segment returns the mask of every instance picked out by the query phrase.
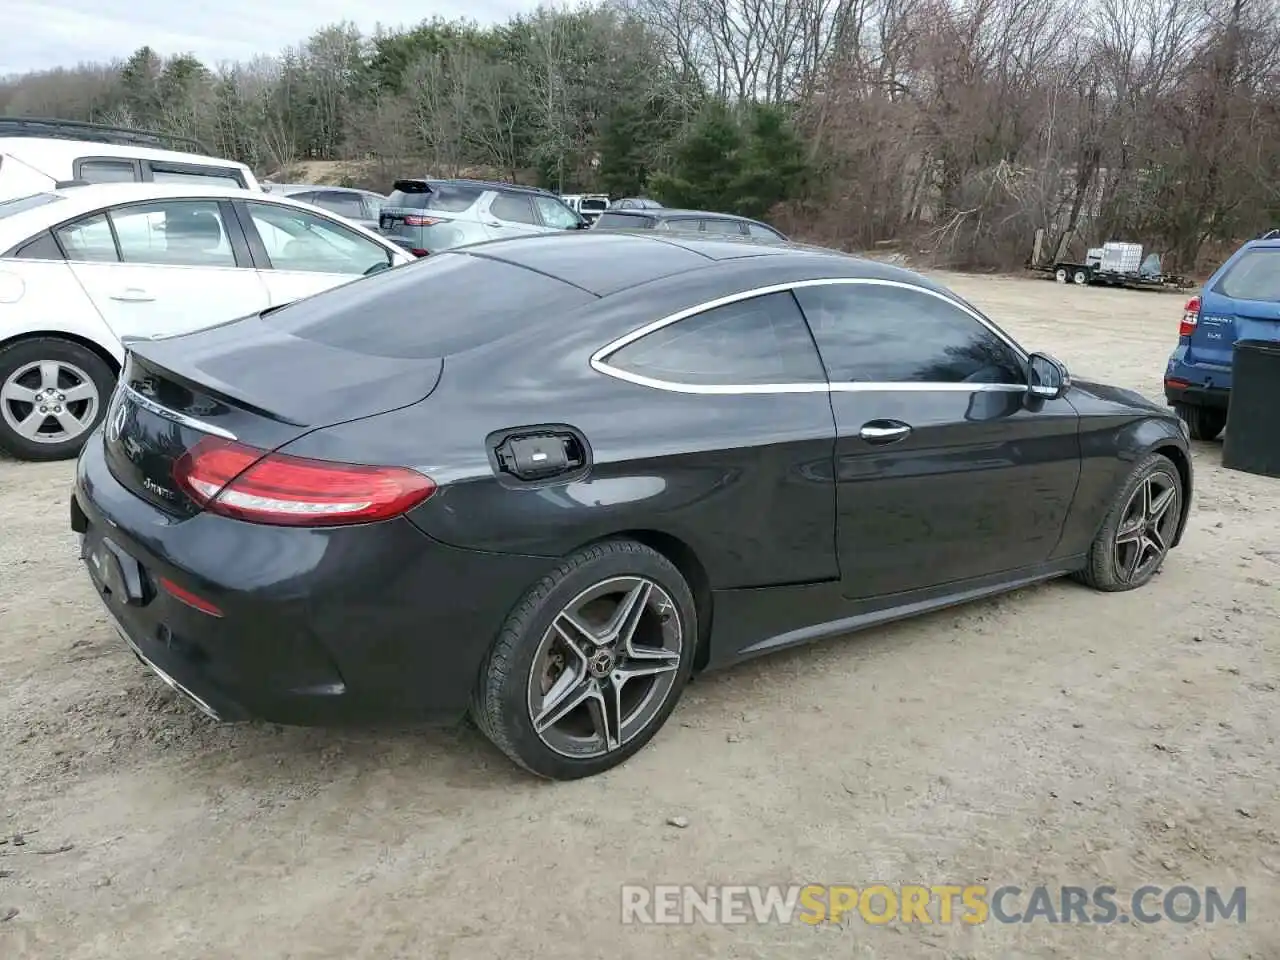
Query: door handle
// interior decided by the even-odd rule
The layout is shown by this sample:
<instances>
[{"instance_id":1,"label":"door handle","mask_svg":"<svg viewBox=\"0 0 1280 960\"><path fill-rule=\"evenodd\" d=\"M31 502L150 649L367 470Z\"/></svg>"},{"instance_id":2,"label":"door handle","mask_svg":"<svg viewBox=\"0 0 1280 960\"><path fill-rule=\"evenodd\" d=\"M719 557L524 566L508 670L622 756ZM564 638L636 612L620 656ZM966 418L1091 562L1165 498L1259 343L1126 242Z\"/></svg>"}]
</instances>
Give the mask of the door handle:
<instances>
[{"instance_id":1,"label":"door handle","mask_svg":"<svg viewBox=\"0 0 1280 960\"><path fill-rule=\"evenodd\" d=\"M909 425L896 421L872 421L862 427L859 432L860 438L869 443L876 444L887 444L906 437L912 429Z\"/></svg>"},{"instance_id":2,"label":"door handle","mask_svg":"<svg viewBox=\"0 0 1280 960\"><path fill-rule=\"evenodd\" d=\"M154 302L155 298L144 290L139 288L128 288L110 295L110 299L123 302Z\"/></svg>"},{"instance_id":3,"label":"door handle","mask_svg":"<svg viewBox=\"0 0 1280 960\"><path fill-rule=\"evenodd\" d=\"M502 225L499 221L493 220L486 220L484 222L486 226L495 227L501 227Z\"/></svg>"}]
</instances>

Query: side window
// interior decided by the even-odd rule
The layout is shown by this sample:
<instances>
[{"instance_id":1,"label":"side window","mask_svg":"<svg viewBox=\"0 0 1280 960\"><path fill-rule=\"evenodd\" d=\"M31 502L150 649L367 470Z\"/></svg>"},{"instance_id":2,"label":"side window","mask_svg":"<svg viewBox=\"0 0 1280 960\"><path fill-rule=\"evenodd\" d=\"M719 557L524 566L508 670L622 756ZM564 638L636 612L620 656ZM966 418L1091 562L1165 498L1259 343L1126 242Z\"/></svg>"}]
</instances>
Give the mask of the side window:
<instances>
[{"instance_id":1,"label":"side window","mask_svg":"<svg viewBox=\"0 0 1280 960\"><path fill-rule=\"evenodd\" d=\"M754 238L768 240L779 241L783 238L775 231L762 225L754 223L747 223L749 235Z\"/></svg>"},{"instance_id":2,"label":"side window","mask_svg":"<svg viewBox=\"0 0 1280 960\"><path fill-rule=\"evenodd\" d=\"M315 200L309 201L320 207L343 217L354 220L363 219L364 213L360 195L335 191L323 191L315 194Z\"/></svg>"},{"instance_id":3,"label":"side window","mask_svg":"<svg viewBox=\"0 0 1280 960\"><path fill-rule=\"evenodd\" d=\"M169 167L151 163L149 167L153 182L159 183L183 183L213 185L240 188L246 187L245 180L239 171L223 167L201 167L197 166Z\"/></svg>"},{"instance_id":4,"label":"side window","mask_svg":"<svg viewBox=\"0 0 1280 960\"><path fill-rule=\"evenodd\" d=\"M742 236L743 232L739 222L735 221L718 219L709 219L703 221L703 231L708 234L719 235L738 236Z\"/></svg>"},{"instance_id":5,"label":"side window","mask_svg":"<svg viewBox=\"0 0 1280 960\"><path fill-rule=\"evenodd\" d=\"M94 159L81 159L76 162L74 170L76 178L93 183L132 182L140 179L136 166L132 161L124 160Z\"/></svg>"},{"instance_id":6,"label":"side window","mask_svg":"<svg viewBox=\"0 0 1280 960\"><path fill-rule=\"evenodd\" d=\"M532 224L539 224L529 195L520 195L499 193L491 203L490 212L496 219L512 222Z\"/></svg>"},{"instance_id":7,"label":"side window","mask_svg":"<svg viewBox=\"0 0 1280 960\"><path fill-rule=\"evenodd\" d=\"M692 219L675 219L665 221L666 229L672 232L687 233L697 233L701 232L701 221Z\"/></svg>"},{"instance_id":8,"label":"side window","mask_svg":"<svg viewBox=\"0 0 1280 960\"><path fill-rule=\"evenodd\" d=\"M794 291L808 321L832 382L1026 383L1019 356L1001 339L958 306L922 290L868 283L822 285L798 288Z\"/></svg>"},{"instance_id":9,"label":"side window","mask_svg":"<svg viewBox=\"0 0 1280 960\"><path fill-rule=\"evenodd\" d=\"M119 244L121 262L177 266L235 267L236 263L217 201L183 201L154 202L113 209L110 215Z\"/></svg>"},{"instance_id":10,"label":"side window","mask_svg":"<svg viewBox=\"0 0 1280 960\"><path fill-rule=\"evenodd\" d=\"M96 214L54 229L54 232L61 246L66 252L68 260L80 262L118 262L117 250L106 215Z\"/></svg>"},{"instance_id":11,"label":"side window","mask_svg":"<svg viewBox=\"0 0 1280 960\"><path fill-rule=\"evenodd\" d=\"M274 270L312 272L357 276L373 273L376 268L387 267L391 263L389 252L377 243L336 223L303 210L251 201L247 206L253 223L263 243Z\"/></svg>"},{"instance_id":12,"label":"side window","mask_svg":"<svg viewBox=\"0 0 1280 960\"><path fill-rule=\"evenodd\" d=\"M387 202L378 197L370 195L363 195L362 200L364 215L364 219L377 221L380 217L382 208Z\"/></svg>"},{"instance_id":13,"label":"side window","mask_svg":"<svg viewBox=\"0 0 1280 960\"><path fill-rule=\"evenodd\" d=\"M63 255L50 231L45 231L15 248L6 256L19 259L50 260L63 260Z\"/></svg>"},{"instance_id":14,"label":"side window","mask_svg":"<svg viewBox=\"0 0 1280 960\"><path fill-rule=\"evenodd\" d=\"M301 193L287 194L288 198L302 203L315 204L318 196L315 191L310 191Z\"/></svg>"},{"instance_id":15,"label":"side window","mask_svg":"<svg viewBox=\"0 0 1280 960\"><path fill-rule=\"evenodd\" d=\"M533 201L544 224L549 227L559 229L576 229L580 221L578 216L562 202L553 198L538 196L534 196Z\"/></svg>"},{"instance_id":16,"label":"side window","mask_svg":"<svg viewBox=\"0 0 1280 960\"><path fill-rule=\"evenodd\" d=\"M821 363L796 302L789 292L779 292L732 303L696 314L657 330L625 346L604 358L605 363L619 370L670 383L694 385L758 385L826 382Z\"/></svg>"}]
</instances>

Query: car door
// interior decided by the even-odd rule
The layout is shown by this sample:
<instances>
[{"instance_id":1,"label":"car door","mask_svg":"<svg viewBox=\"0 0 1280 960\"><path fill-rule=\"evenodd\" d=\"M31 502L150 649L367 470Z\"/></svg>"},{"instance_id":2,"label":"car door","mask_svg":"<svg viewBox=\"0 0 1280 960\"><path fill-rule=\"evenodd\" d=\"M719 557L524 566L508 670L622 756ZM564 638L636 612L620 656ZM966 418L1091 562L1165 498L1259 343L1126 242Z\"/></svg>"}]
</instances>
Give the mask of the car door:
<instances>
[{"instance_id":1,"label":"car door","mask_svg":"<svg viewBox=\"0 0 1280 960\"><path fill-rule=\"evenodd\" d=\"M523 193L508 193L499 191L491 194L481 212L481 221L491 239L502 239L546 233L534 208L532 195Z\"/></svg>"},{"instance_id":2,"label":"car door","mask_svg":"<svg viewBox=\"0 0 1280 960\"><path fill-rule=\"evenodd\" d=\"M259 311L269 304L266 287L250 263L244 239L228 203L212 199L178 199L122 205L63 224L54 230L74 275L116 336L150 337L180 334Z\"/></svg>"},{"instance_id":3,"label":"car door","mask_svg":"<svg viewBox=\"0 0 1280 960\"><path fill-rule=\"evenodd\" d=\"M254 200L237 202L249 240L273 305L291 302L385 269L392 264L390 250L333 219L294 206Z\"/></svg>"},{"instance_id":4,"label":"car door","mask_svg":"<svg viewBox=\"0 0 1280 960\"><path fill-rule=\"evenodd\" d=\"M655 474L676 485L687 482L691 491L716 488L699 509L696 530L676 530L716 555L714 589L726 589L836 582L837 576L834 485L831 468L836 433L824 371L792 293L783 290L698 310L622 344L605 348L595 362L596 370L651 388L654 395L644 403L656 427L645 443L661 450L664 436L679 436L683 451L674 462L654 463ZM608 476L615 443L634 444L620 423L597 423L587 410L582 425L593 439L600 476Z\"/></svg>"},{"instance_id":5,"label":"car door","mask_svg":"<svg viewBox=\"0 0 1280 960\"><path fill-rule=\"evenodd\" d=\"M846 597L860 600L1024 569L1047 561L1059 540L1080 472L1079 417L1067 398L1049 401L1028 398L1025 358L1020 350L975 311L943 294L899 281L815 282L795 290L826 367L837 431L835 466L840 571Z\"/></svg>"}]
</instances>

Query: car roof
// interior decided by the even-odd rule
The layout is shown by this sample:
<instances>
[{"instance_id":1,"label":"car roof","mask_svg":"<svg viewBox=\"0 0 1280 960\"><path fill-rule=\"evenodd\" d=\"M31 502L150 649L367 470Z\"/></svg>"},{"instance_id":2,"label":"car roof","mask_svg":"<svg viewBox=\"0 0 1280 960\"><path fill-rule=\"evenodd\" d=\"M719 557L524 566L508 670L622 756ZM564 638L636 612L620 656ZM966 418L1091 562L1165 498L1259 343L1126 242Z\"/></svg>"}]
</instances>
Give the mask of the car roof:
<instances>
[{"instance_id":1,"label":"car roof","mask_svg":"<svg viewBox=\"0 0 1280 960\"><path fill-rule=\"evenodd\" d=\"M205 155L146 146L65 139L60 137L0 136L0 151L21 158L36 158L66 162L85 157L113 157L168 161L206 166L221 166L246 172L249 167L236 161Z\"/></svg>"},{"instance_id":2,"label":"car roof","mask_svg":"<svg viewBox=\"0 0 1280 960\"><path fill-rule=\"evenodd\" d=\"M66 187L41 193L60 198L55 202L42 205L0 219L0 250L6 249L45 228L103 208L134 202L171 199L230 199L257 200L314 210L311 205L301 203L281 194L265 193L259 190L187 183L123 182Z\"/></svg>"},{"instance_id":3,"label":"car roof","mask_svg":"<svg viewBox=\"0 0 1280 960\"><path fill-rule=\"evenodd\" d=\"M264 182L262 185L268 193L279 193L286 196L292 192L303 192L314 191L337 192L374 196L381 196L375 192L363 189L333 185Z\"/></svg>"},{"instance_id":4,"label":"car roof","mask_svg":"<svg viewBox=\"0 0 1280 960\"><path fill-rule=\"evenodd\" d=\"M654 208L628 208L610 209L608 213L616 213L623 216L630 216L654 218L667 220L672 219L717 219L737 222L756 223L763 223L754 219L728 213L700 210L660 207Z\"/></svg>"},{"instance_id":5,"label":"car roof","mask_svg":"<svg viewBox=\"0 0 1280 960\"><path fill-rule=\"evenodd\" d=\"M935 290L943 289L927 279L909 271L875 261L864 260L832 250L792 243L762 244L746 239L669 235L660 237L649 233L574 231L487 242L457 249L456 253L497 260L549 276L600 297L670 276L753 258L778 268L792 280L842 276L895 280Z\"/></svg>"},{"instance_id":6,"label":"car roof","mask_svg":"<svg viewBox=\"0 0 1280 960\"><path fill-rule=\"evenodd\" d=\"M536 187L516 184L505 182L463 178L399 177L394 182L392 186L393 190L397 189L396 184L405 182L432 185L454 185L467 186L487 190L497 190L532 194L560 199L556 194L551 191Z\"/></svg>"}]
</instances>

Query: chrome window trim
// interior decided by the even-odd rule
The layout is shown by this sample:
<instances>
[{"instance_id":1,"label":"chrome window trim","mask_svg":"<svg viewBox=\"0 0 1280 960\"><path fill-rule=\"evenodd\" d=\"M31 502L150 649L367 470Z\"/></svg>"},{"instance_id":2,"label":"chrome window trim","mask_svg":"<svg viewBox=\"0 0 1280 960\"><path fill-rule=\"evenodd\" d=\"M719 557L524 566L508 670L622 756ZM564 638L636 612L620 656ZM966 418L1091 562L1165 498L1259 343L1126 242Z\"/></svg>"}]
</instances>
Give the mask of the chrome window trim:
<instances>
[{"instance_id":1,"label":"chrome window trim","mask_svg":"<svg viewBox=\"0 0 1280 960\"><path fill-rule=\"evenodd\" d=\"M701 303L646 324L596 350L590 358L590 366L598 372L627 382L671 392L710 395L879 392L894 391L929 392L1026 392L1028 384L929 382L886 382L852 381L751 384L696 384L650 378L609 365L605 358L649 334L680 321L713 309L756 297L811 287L835 285L865 285L893 287L923 293L943 301L972 318L1012 350L1024 364L1030 357L1020 346L975 310L943 293L902 281L874 278L822 278L807 280L789 281L750 289Z\"/></svg>"}]
</instances>

